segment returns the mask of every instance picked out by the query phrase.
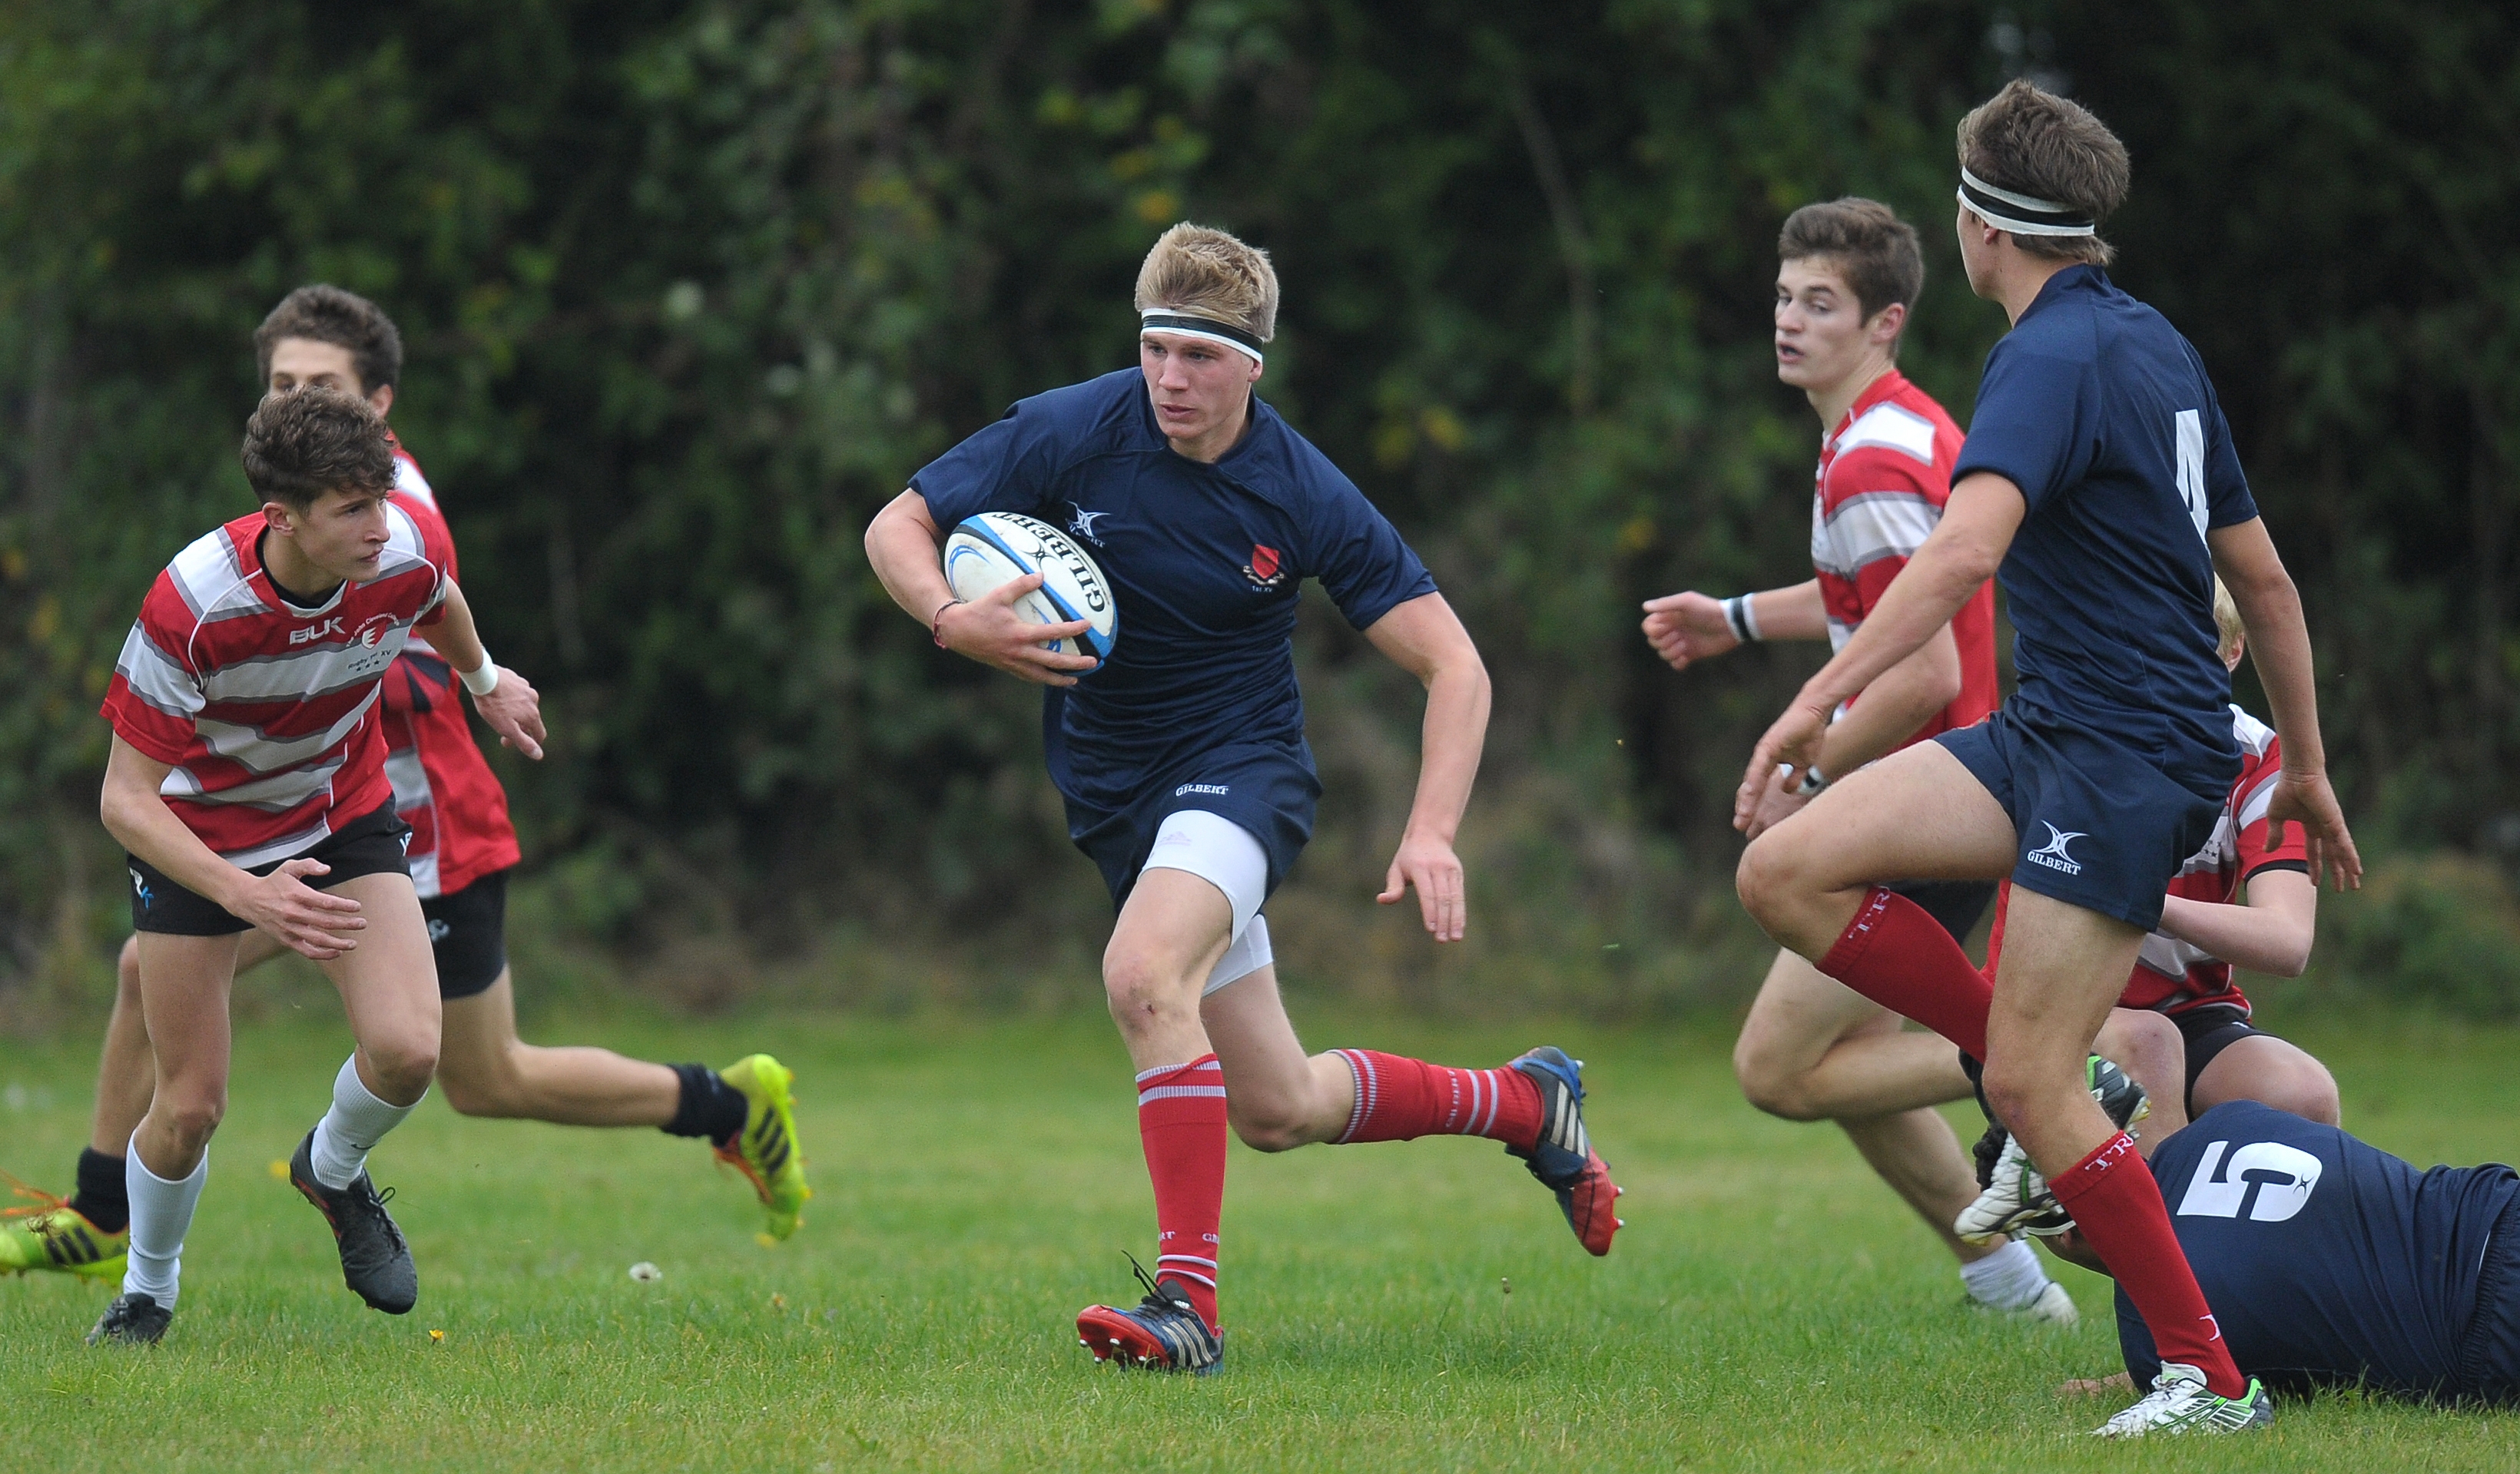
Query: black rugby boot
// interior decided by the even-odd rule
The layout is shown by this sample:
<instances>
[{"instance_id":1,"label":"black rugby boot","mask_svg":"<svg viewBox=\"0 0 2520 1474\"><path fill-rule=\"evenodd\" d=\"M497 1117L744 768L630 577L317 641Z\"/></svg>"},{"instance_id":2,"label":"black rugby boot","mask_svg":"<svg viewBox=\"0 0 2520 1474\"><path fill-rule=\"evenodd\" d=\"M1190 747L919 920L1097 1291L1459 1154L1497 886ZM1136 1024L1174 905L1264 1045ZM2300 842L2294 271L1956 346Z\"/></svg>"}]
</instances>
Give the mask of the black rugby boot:
<instances>
[{"instance_id":1,"label":"black rugby boot","mask_svg":"<svg viewBox=\"0 0 2520 1474\"><path fill-rule=\"evenodd\" d=\"M385 1208L392 1189L380 1194L364 1170L346 1189L326 1188L315 1177L310 1159L314 1134L311 1129L291 1159L291 1184L324 1214L337 1239L345 1284L372 1308L394 1316L409 1313L417 1303L417 1270L403 1235Z\"/></svg>"}]
</instances>

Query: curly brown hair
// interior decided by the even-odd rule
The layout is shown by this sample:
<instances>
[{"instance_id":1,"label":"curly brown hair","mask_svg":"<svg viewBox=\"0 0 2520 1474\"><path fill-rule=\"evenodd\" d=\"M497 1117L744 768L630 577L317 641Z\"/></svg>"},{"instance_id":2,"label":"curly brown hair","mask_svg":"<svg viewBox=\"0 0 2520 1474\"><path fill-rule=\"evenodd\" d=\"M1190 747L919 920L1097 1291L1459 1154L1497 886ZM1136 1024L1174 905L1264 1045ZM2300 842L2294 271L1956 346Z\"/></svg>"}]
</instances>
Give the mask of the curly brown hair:
<instances>
[{"instance_id":1,"label":"curly brown hair","mask_svg":"<svg viewBox=\"0 0 2520 1474\"><path fill-rule=\"evenodd\" d=\"M327 388L313 387L265 397L249 418L241 451L244 469L256 494L266 502L278 501L302 515L322 494L338 491L372 494L390 492L395 482L394 463L383 420L363 399Z\"/></svg>"}]
</instances>

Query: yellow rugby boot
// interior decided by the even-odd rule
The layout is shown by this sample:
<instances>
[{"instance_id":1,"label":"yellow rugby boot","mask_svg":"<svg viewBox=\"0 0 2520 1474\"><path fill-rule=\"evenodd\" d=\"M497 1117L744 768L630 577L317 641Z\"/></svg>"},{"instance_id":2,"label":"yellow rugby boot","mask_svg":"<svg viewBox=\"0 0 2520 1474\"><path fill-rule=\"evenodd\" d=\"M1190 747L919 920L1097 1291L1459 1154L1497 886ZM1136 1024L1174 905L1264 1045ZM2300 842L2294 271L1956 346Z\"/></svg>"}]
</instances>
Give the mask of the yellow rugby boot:
<instances>
[{"instance_id":1,"label":"yellow rugby boot","mask_svg":"<svg viewBox=\"0 0 2520 1474\"><path fill-rule=\"evenodd\" d=\"M801 1207L811 1195L793 1122L791 1091L792 1073L770 1055L757 1052L719 1072L722 1078L745 1097L748 1107L745 1125L730 1141L715 1146L716 1157L743 1173L753 1185L765 1210L767 1239L776 1241L789 1238L801 1224Z\"/></svg>"},{"instance_id":2,"label":"yellow rugby boot","mask_svg":"<svg viewBox=\"0 0 2520 1474\"><path fill-rule=\"evenodd\" d=\"M0 1211L0 1274L54 1270L85 1278L118 1281L125 1271L128 1229L107 1233L68 1205L68 1200L30 1187L13 1177L9 1179L16 1195L33 1202Z\"/></svg>"}]
</instances>

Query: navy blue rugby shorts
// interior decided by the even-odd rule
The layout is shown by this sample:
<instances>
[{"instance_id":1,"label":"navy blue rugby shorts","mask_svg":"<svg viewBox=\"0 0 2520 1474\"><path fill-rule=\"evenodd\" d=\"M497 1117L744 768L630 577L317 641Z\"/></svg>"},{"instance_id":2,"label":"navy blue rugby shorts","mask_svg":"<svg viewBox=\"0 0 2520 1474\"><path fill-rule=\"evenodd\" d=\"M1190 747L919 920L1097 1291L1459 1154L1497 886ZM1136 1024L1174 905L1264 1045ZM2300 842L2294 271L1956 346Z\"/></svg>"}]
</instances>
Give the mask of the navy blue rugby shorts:
<instances>
[{"instance_id":1,"label":"navy blue rugby shorts","mask_svg":"<svg viewBox=\"0 0 2520 1474\"><path fill-rule=\"evenodd\" d=\"M2021 888L2124 920L2149 931L2158 926L2167 883L2211 837L2237 773L2237 756L2190 765L2218 770L2174 778L2156 761L2101 736L2066 727L2025 724L2006 707L1975 726L1936 737L2009 813L2020 847L2011 882Z\"/></svg>"},{"instance_id":2,"label":"navy blue rugby shorts","mask_svg":"<svg viewBox=\"0 0 2520 1474\"><path fill-rule=\"evenodd\" d=\"M1255 835L1268 856L1268 889L1274 893L1311 837L1321 786L1307 743L1262 742L1225 745L1184 764L1123 807L1112 811L1065 797L1071 841L1097 864L1116 907L1124 902L1148 858L1158 829L1171 813L1187 809L1215 813Z\"/></svg>"},{"instance_id":3,"label":"navy blue rugby shorts","mask_svg":"<svg viewBox=\"0 0 2520 1474\"><path fill-rule=\"evenodd\" d=\"M2481 1266L2475 1311L2460 1345L2452 1393L2458 1400L2506 1405L2520 1404L2520 1201L2504 1209L2490 1238Z\"/></svg>"}]
</instances>

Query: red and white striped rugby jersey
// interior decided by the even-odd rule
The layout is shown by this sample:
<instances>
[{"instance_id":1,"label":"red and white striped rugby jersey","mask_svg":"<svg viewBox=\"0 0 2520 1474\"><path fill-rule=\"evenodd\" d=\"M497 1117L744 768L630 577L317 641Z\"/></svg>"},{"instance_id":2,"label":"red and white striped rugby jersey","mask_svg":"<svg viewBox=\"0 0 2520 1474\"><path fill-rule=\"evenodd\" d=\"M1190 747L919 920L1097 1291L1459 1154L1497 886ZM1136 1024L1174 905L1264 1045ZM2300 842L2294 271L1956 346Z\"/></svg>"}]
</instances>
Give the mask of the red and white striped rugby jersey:
<instances>
[{"instance_id":1,"label":"red and white striped rugby jersey","mask_svg":"<svg viewBox=\"0 0 2520 1474\"><path fill-rule=\"evenodd\" d=\"M1932 398L1892 369L1868 386L1823 442L1816 472L1812 551L1833 648L1843 646L1938 523L1950 494L1950 476L1963 440L1956 424ZM2001 699L1994 635L1994 592L1992 582L1973 595L1952 621L1962 672L1961 692L1909 739L1909 743L1974 724L1992 713Z\"/></svg>"},{"instance_id":2,"label":"red and white striped rugby jersey","mask_svg":"<svg viewBox=\"0 0 2520 1474\"><path fill-rule=\"evenodd\" d=\"M417 892L424 900L459 891L487 874L516 866L521 857L504 791L475 740L452 668L422 637L416 634L385 677L381 695L386 773L397 813L412 829L406 855ZM417 461L397 441L395 502L447 548L447 575L460 581L458 554L429 485Z\"/></svg>"},{"instance_id":3,"label":"red and white striped rugby jersey","mask_svg":"<svg viewBox=\"0 0 2520 1474\"><path fill-rule=\"evenodd\" d=\"M2232 704L2230 709L2243 764L2212 835L2166 888L2167 895L2209 903L2239 904L2247 879L2274 869L2308 873L2306 827L2287 823L2278 836L2266 816L2281 767L2279 738L2272 729ZM2152 1009L2174 1015L2208 1005L2236 1006L2246 1015L2252 1005L2233 981L2231 965L2191 945L2156 930L2145 938L2118 1006ZM2006 881L2000 895L1986 971L1992 977L2000 953L2011 885Z\"/></svg>"},{"instance_id":4,"label":"red and white striped rugby jersey","mask_svg":"<svg viewBox=\"0 0 2520 1474\"><path fill-rule=\"evenodd\" d=\"M150 758L174 765L160 788L171 809L213 852L246 869L300 854L345 824L389 802L381 724L374 716L379 685L417 622L439 610L450 577L451 548L389 500L386 508L389 535L377 578L337 588L321 606L307 610L288 603L273 585L258 551L266 517L258 511L218 527L184 550L154 582L119 658L102 709L117 736Z\"/></svg>"}]
</instances>

